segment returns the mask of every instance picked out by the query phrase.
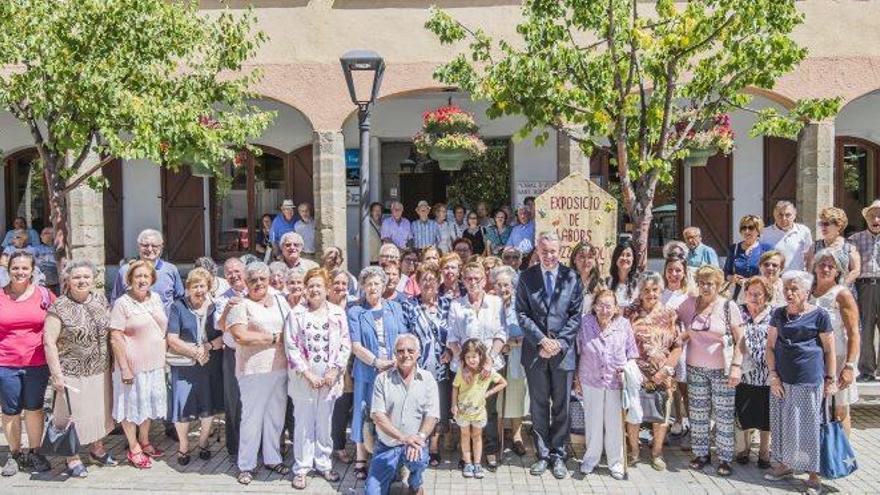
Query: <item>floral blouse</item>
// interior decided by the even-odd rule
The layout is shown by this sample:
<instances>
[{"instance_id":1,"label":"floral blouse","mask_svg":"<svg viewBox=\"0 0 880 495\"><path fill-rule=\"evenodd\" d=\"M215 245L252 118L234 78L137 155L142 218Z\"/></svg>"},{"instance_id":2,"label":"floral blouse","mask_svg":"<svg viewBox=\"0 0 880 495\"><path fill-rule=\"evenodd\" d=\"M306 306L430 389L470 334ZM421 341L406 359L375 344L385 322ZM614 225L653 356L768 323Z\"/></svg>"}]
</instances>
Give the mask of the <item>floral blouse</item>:
<instances>
[{"instance_id":1,"label":"floral blouse","mask_svg":"<svg viewBox=\"0 0 880 495\"><path fill-rule=\"evenodd\" d=\"M57 344L62 372L67 377L85 377L107 372L110 363L108 330L109 310L107 301L103 294L94 293L83 303L79 303L66 296L59 297L47 311L60 319L62 325Z\"/></svg>"},{"instance_id":2,"label":"floral blouse","mask_svg":"<svg viewBox=\"0 0 880 495\"><path fill-rule=\"evenodd\" d=\"M645 378L643 385L648 391L657 386L652 380L653 376L664 366L673 350L682 346L682 328L677 319L677 314L675 310L663 307L658 307L649 312L644 311L639 303L635 302L629 307L625 309L624 316L630 320L639 352L639 356L636 361ZM674 374L666 379L667 389L675 386Z\"/></svg>"},{"instance_id":3,"label":"floral blouse","mask_svg":"<svg viewBox=\"0 0 880 495\"><path fill-rule=\"evenodd\" d=\"M755 386L769 386L769 371L765 359L768 329L770 322L771 310L769 306L756 318L752 317L746 306L742 304L741 309L744 328L744 342L749 359L753 365L742 377L742 383Z\"/></svg>"}]
</instances>

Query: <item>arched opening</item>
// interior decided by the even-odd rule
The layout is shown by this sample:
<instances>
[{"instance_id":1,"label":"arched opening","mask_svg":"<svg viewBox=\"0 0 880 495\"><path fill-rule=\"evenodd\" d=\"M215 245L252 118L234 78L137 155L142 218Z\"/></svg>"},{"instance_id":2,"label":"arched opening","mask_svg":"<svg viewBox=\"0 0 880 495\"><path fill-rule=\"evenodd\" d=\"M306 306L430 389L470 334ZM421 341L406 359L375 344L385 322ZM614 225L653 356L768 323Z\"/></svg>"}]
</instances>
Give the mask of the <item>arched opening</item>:
<instances>
[{"instance_id":1,"label":"arched opening","mask_svg":"<svg viewBox=\"0 0 880 495\"><path fill-rule=\"evenodd\" d=\"M880 112L880 89L866 94L851 101L842 108L835 121L834 204L846 212L849 222L847 233L865 228L865 222L860 210L880 195L880 128L877 124L876 117Z\"/></svg>"}]
</instances>

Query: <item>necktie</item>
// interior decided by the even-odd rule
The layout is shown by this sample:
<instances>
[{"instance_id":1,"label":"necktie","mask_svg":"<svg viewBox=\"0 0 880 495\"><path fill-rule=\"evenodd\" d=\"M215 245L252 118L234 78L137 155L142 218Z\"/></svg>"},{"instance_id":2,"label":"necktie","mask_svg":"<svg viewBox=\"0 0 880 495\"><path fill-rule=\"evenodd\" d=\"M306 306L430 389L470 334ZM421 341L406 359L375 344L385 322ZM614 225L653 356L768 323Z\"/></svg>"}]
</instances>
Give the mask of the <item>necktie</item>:
<instances>
[{"instance_id":1,"label":"necktie","mask_svg":"<svg viewBox=\"0 0 880 495\"><path fill-rule=\"evenodd\" d=\"M552 273L546 270L545 275L545 284L546 300L549 305L553 292L553 286Z\"/></svg>"}]
</instances>

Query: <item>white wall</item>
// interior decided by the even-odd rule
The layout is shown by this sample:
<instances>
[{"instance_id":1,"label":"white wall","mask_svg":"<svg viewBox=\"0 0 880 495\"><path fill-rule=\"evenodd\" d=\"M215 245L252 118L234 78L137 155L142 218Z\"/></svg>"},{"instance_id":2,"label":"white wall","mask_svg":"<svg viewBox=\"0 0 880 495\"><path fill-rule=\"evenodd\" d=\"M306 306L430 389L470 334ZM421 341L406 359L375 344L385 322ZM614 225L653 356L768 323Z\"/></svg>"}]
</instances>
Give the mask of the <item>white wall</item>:
<instances>
[{"instance_id":1,"label":"white wall","mask_svg":"<svg viewBox=\"0 0 880 495\"><path fill-rule=\"evenodd\" d=\"M144 229L151 228L162 231L161 169L154 163L144 160L124 161L122 165L123 187L123 219L124 253L127 258L137 254L136 239L139 232Z\"/></svg>"},{"instance_id":2,"label":"white wall","mask_svg":"<svg viewBox=\"0 0 880 495\"><path fill-rule=\"evenodd\" d=\"M835 133L839 136L848 136L862 138L880 144L880 93L875 93L857 99L845 105L835 120Z\"/></svg>"},{"instance_id":3,"label":"white wall","mask_svg":"<svg viewBox=\"0 0 880 495\"><path fill-rule=\"evenodd\" d=\"M248 102L264 110L277 112L273 122L260 138L256 139L253 143L272 147L288 153L311 143L313 129L311 124L304 115L293 107L271 100L252 100Z\"/></svg>"}]
</instances>

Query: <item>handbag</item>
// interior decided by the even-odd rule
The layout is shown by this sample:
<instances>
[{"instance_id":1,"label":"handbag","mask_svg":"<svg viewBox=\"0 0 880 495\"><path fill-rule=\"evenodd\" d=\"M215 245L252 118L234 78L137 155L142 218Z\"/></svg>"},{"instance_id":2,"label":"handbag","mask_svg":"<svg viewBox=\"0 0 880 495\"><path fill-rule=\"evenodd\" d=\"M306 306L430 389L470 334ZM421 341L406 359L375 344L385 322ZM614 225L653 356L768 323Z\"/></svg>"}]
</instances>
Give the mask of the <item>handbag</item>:
<instances>
[{"instance_id":1,"label":"handbag","mask_svg":"<svg viewBox=\"0 0 880 495\"><path fill-rule=\"evenodd\" d=\"M824 420L820 427L820 475L825 479L838 479L849 475L856 471L858 467L854 451L844 431L842 424L829 414L827 406L827 400L823 400L822 407ZM831 404L831 411L835 408L835 400L832 395Z\"/></svg>"},{"instance_id":2,"label":"handbag","mask_svg":"<svg viewBox=\"0 0 880 495\"><path fill-rule=\"evenodd\" d=\"M667 412L668 410L668 403L669 397L666 388L659 388L652 391L648 391L643 388L640 391L640 403L642 407L642 421L649 423L658 423L665 424L668 418Z\"/></svg>"},{"instance_id":3,"label":"handbag","mask_svg":"<svg viewBox=\"0 0 880 495\"><path fill-rule=\"evenodd\" d=\"M167 348L166 353L166 363L168 366L181 367L191 367L197 364L196 359L192 357L177 353ZM195 345L200 348L201 346L204 335L203 326L204 321L201 319L207 317L196 315L197 320L197 324L200 330L197 335L199 342Z\"/></svg>"},{"instance_id":4,"label":"handbag","mask_svg":"<svg viewBox=\"0 0 880 495\"><path fill-rule=\"evenodd\" d=\"M77 455L81 446L72 416L72 411L70 403L69 391L65 388L65 392L68 411L71 416L66 425L62 428L56 427L54 419L54 411L57 400L57 391L54 395L53 399L52 412L46 414L43 440L40 449L41 453L46 455L71 457Z\"/></svg>"},{"instance_id":5,"label":"handbag","mask_svg":"<svg viewBox=\"0 0 880 495\"><path fill-rule=\"evenodd\" d=\"M573 393L570 396L569 408L570 428L570 433L577 435L585 435L585 416L584 405L582 399Z\"/></svg>"},{"instance_id":6,"label":"handbag","mask_svg":"<svg viewBox=\"0 0 880 495\"><path fill-rule=\"evenodd\" d=\"M725 332L722 338L724 363L724 372L726 376L729 376L733 357L734 347L733 336L731 331L730 308L730 301L724 301Z\"/></svg>"}]
</instances>

